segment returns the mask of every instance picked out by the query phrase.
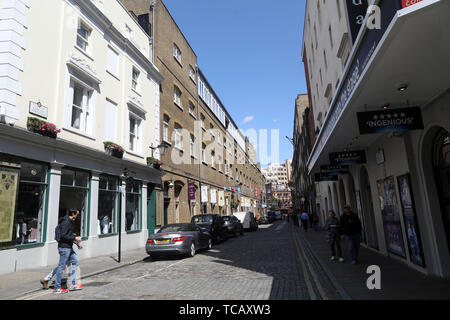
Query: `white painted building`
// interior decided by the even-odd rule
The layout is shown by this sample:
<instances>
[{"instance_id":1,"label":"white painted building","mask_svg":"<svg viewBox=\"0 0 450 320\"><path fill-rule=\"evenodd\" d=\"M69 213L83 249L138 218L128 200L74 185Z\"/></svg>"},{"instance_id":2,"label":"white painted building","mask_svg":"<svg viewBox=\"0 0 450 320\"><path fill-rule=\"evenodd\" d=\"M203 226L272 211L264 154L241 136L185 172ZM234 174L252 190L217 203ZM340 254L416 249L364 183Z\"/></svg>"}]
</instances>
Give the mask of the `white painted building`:
<instances>
[{"instance_id":1,"label":"white painted building","mask_svg":"<svg viewBox=\"0 0 450 320\"><path fill-rule=\"evenodd\" d=\"M424 273L444 277L450 277L450 157L450 115L449 68L450 43L446 31L449 26L450 1L440 0L423 0L411 4L397 0L368 1L370 12L354 40L349 39L352 45L348 59L342 72L338 73L339 83L334 91L330 104L312 101L316 124L320 129L308 163L309 174L321 173L321 166L331 165L330 154L337 152L353 153L363 151L366 159L349 163L349 174L339 174L337 181L317 183L318 210L324 215L331 208L342 214L342 207L348 203L360 214L364 225L363 242L369 248L406 264ZM416 121L423 117L423 129L419 125L411 131L398 131L406 129L399 127L382 132L386 123L407 117ZM320 66L308 63L311 93L314 93ZM321 10L323 28L327 29L328 24L338 19L336 10ZM305 25L305 47L307 51L314 37L314 29L308 29L308 19ZM376 112L371 121L358 121L358 113L367 115L367 112ZM326 48L330 42L329 37L320 36L318 47ZM375 123L374 133L367 134L361 127ZM322 121L318 120L316 112L328 110ZM308 6L315 5L312 9L317 17L317 1L308 1ZM417 106L419 116L407 116L414 111ZM349 17L349 10L345 9L342 15ZM340 62L335 60L337 71L341 67ZM329 52L329 57L335 54L335 50Z\"/></svg>"},{"instance_id":2,"label":"white painted building","mask_svg":"<svg viewBox=\"0 0 450 320\"><path fill-rule=\"evenodd\" d=\"M59 219L71 208L80 210L83 214L75 229L83 238L84 250L78 252L81 258L117 253L118 232L123 233L122 250L143 247L154 225L154 205L146 207L153 194L153 189L161 183L161 172L147 165L147 157L153 156L149 147L159 145L159 85L164 80L152 62L150 38L118 0L45 0L1 0L0 5L0 144L0 199L5 205L0 208L0 214L5 218L0 221L0 274L41 266L54 265L58 262L57 244L54 240L54 231ZM39 126L44 120L60 129L56 139L30 131L30 117ZM113 142L124 148L123 160L106 154L104 142Z\"/></svg>"}]
</instances>

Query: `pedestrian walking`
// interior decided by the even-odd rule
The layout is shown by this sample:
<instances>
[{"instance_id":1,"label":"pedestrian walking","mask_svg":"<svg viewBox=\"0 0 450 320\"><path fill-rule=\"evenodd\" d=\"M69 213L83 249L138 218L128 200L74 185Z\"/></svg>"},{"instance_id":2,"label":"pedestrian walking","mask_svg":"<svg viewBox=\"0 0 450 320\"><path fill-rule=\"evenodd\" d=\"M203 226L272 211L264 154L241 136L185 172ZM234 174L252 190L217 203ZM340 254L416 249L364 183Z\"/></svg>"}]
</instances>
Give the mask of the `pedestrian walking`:
<instances>
[{"instance_id":1,"label":"pedestrian walking","mask_svg":"<svg viewBox=\"0 0 450 320\"><path fill-rule=\"evenodd\" d=\"M342 254L341 242L340 233L340 224L339 220L336 216L335 211L331 210L328 215L328 218L326 223L326 227L329 232L328 237L328 241L330 245L331 249L332 256L331 257L331 261L336 260L336 252L339 258L339 262L343 262L345 261Z\"/></svg>"},{"instance_id":2,"label":"pedestrian walking","mask_svg":"<svg viewBox=\"0 0 450 320\"><path fill-rule=\"evenodd\" d=\"M359 258L360 240L362 229L362 225L360 220L357 214L353 212L350 206L346 205L344 208L344 213L341 218L341 228L340 226L341 233L341 237L346 239L346 244L347 248L352 264L356 264Z\"/></svg>"},{"instance_id":3,"label":"pedestrian walking","mask_svg":"<svg viewBox=\"0 0 450 320\"><path fill-rule=\"evenodd\" d=\"M308 229L309 217L308 213L305 210L301 215L301 222L303 227L305 231L306 233Z\"/></svg>"},{"instance_id":4,"label":"pedestrian walking","mask_svg":"<svg viewBox=\"0 0 450 320\"><path fill-rule=\"evenodd\" d=\"M315 232L319 231L318 230L319 222L319 218L317 214L314 214L313 217L313 227Z\"/></svg>"},{"instance_id":5,"label":"pedestrian walking","mask_svg":"<svg viewBox=\"0 0 450 320\"><path fill-rule=\"evenodd\" d=\"M58 250L60 257L59 263L56 269L56 279L53 294L63 294L68 292L68 290L62 289L61 286L62 274L68 262L70 262L69 278L67 286L70 291L80 290L84 287L81 284L76 282L75 272L79 265L79 260L77 255L73 249L74 242L81 246L82 239L74 234L73 225L74 221L80 216L80 210L69 210L68 214L65 216L55 229L55 239L58 243Z\"/></svg>"},{"instance_id":6,"label":"pedestrian walking","mask_svg":"<svg viewBox=\"0 0 450 320\"><path fill-rule=\"evenodd\" d=\"M301 211L298 211L297 216L296 214L297 223L297 227L300 227L301 217Z\"/></svg>"}]
</instances>

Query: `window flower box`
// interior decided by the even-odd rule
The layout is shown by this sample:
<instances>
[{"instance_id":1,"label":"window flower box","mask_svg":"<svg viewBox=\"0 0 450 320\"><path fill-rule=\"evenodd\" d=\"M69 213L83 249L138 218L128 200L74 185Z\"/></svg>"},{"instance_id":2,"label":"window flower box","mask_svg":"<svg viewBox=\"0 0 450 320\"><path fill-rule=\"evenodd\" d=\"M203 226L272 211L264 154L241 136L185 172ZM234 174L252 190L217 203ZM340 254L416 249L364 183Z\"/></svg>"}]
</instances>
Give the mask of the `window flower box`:
<instances>
[{"instance_id":1,"label":"window flower box","mask_svg":"<svg viewBox=\"0 0 450 320\"><path fill-rule=\"evenodd\" d=\"M104 142L105 154L107 154L107 155L121 159L122 159L124 154L124 150L121 146L116 144L112 142Z\"/></svg>"},{"instance_id":2,"label":"window flower box","mask_svg":"<svg viewBox=\"0 0 450 320\"><path fill-rule=\"evenodd\" d=\"M147 162L148 166L152 166L154 168L159 170L161 168L162 162L155 158L151 157L149 157L148 159L147 157Z\"/></svg>"},{"instance_id":3,"label":"window flower box","mask_svg":"<svg viewBox=\"0 0 450 320\"><path fill-rule=\"evenodd\" d=\"M27 123L27 130L31 132L37 133L43 136L49 137L55 139L57 138L57 134L61 132L61 130L57 129L55 125L51 123L33 117L29 117Z\"/></svg>"}]
</instances>

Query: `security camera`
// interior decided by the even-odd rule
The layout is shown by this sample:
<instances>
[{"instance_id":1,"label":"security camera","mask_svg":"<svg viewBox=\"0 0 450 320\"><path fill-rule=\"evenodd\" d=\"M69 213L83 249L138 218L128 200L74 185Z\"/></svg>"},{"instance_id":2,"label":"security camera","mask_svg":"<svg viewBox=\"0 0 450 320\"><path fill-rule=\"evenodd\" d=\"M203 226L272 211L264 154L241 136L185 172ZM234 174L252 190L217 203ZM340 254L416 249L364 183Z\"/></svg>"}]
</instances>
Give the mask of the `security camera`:
<instances>
[{"instance_id":1,"label":"security camera","mask_svg":"<svg viewBox=\"0 0 450 320\"><path fill-rule=\"evenodd\" d=\"M169 185L169 188L173 188L174 187L174 183L172 181Z\"/></svg>"}]
</instances>

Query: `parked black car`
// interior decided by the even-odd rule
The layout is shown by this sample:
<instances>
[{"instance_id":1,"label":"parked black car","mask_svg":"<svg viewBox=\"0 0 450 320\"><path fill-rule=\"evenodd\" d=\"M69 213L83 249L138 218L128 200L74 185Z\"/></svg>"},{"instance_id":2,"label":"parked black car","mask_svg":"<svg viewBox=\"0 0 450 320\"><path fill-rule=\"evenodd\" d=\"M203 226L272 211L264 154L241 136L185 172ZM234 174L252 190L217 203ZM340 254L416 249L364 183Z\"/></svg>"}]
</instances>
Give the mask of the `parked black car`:
<instances>
[{"instance_id":1,"label":"parked black car","mask_svg":"<svg viewBox=\"0 0 450 320\"><path fill-rule=\"evenodd\" d=\"M224 218L217 214L205 214L203 215L197 215L192 218L191 222L201 227L206 229L210 234L212 239L216 243L227 240L229 237L228 227L225 224Z\"/></svg>"},{"instance_id":2,"label":"parked black car","mask_svg":"<svg viewBox=\"0 0 450 320\"><path fill-rule=\"evenodd\" d=\"M223 217L223 219L225 222L225 226L227 226L229 235L237 236L238 234L243 235L244 233L244 229L242 223L234 216L227 216Z\"/></svg>"},{"instance_id":3,"label":"parked black car","mask_svg":"<svg viewBox=\"0 0 450 320\"><path fill-rule=\"evenodd\" d=\"M275 212L271 211L269 212L268 212L267 216L269 220L269 223L272 223L276 220L276 216Z\"/></svg>"}]
</instances>

